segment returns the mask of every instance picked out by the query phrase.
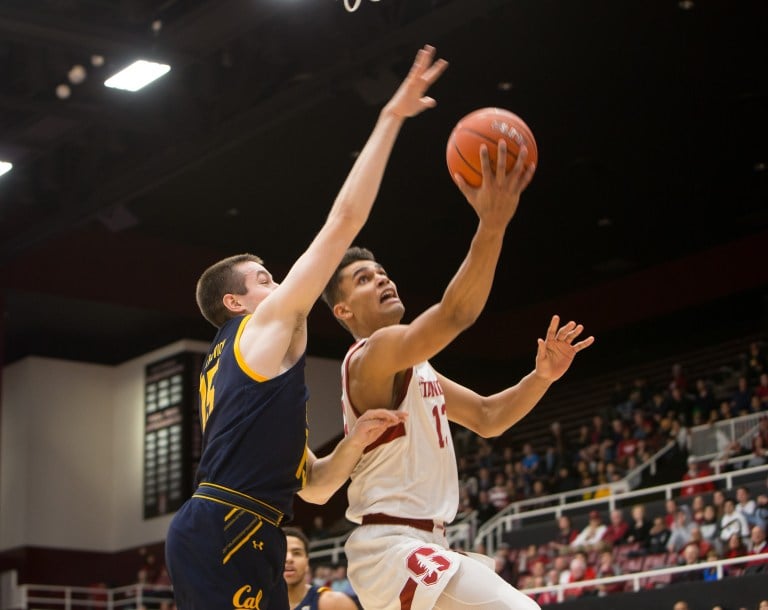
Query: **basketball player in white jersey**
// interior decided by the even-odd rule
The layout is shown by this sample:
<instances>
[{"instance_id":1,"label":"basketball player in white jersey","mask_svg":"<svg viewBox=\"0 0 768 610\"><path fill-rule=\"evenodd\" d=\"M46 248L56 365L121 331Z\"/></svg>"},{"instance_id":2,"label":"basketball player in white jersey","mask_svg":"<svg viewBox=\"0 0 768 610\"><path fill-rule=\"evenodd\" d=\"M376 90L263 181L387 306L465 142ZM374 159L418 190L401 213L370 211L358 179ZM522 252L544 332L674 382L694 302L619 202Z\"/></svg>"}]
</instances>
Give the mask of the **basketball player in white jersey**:
<instances>
[{"instance_id":1,"label":"basketball player in white jersey","mask_svg":"<svg viewBox=\"0 0 768 610\"><path fill-rule=\"evenodd\" d=\"M510 172L505 172L506 146L500 141L495 175L491 168L487 149L482 146L483 183L475 189L456 176L458 186L478 215L479 222L467 256L439 302L407 325L399 324L405 312L395 285L367 249L350 248L323 295L336 317L357 340L344 359L342 397L346 430L368 409L385 408L408 412L408 420L390 429L366 449L351 476L347 517L360 525L345 543L349 578L365 610L539 609L537 604L498 576L489 564L448 549L444 527L454 519L458 505L458 475L448 421L456 422L484 437L498 436L528 413L552 384L567 371L576 353L592 344L593 337L574 343L584 327L571 321L560 327L558 316L553 316L544 340L539 338L534 370L513 386L491 396L482 396L437 373L427 362L477 319L488 299L506 227L516 211L521 193L532 178L533 168L524 169L525 148Z\"/></svg>"}]
</instances>

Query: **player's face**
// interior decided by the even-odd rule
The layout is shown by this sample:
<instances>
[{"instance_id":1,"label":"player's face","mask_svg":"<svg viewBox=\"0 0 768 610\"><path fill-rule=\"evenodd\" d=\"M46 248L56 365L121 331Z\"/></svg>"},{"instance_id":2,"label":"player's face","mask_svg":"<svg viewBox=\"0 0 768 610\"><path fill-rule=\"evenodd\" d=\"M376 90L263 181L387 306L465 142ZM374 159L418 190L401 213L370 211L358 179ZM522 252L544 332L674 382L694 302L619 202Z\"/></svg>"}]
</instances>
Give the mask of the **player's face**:
<instances>
[{"instance_id":1,"label":"player's face","mask_svg":"<svg viewBox=\"0 0 768 610\"><path fill-rule=\"evenodd\" d=\"M375 261L355 261L342 271L340 286L345 304L353 314L358 324L362 324L371 330L387 325L399 322L404 313L404 307L398 295L396 285L391 280L382 266Z\"/></svg>"},{"instance_id":2,"label":"player's face","mask_svg":"<svg viewBox=\"0 0 768 610\"><path fill-rule=\"evenodd\" d=\"M261 302L278 287L278 285L263 265L252 261L249 261L240 265L238 269L243 275L246 288L246 293L240 296L243 304L248 312L252 313Z\"/></svg>"},{"instance_id":3,"label":"player's face","mask_svg":"<svg viewBox=\"0 0 768 610\"><path fill-rule=\"evenodd\" d=\"M284 571L284 579L288 585L294 585L298 583L305 583L309 564L308 556L303 543L300 539L292 536L286 536L287 545L287 549L285 566Z\"/></svg>"}]
</instances>

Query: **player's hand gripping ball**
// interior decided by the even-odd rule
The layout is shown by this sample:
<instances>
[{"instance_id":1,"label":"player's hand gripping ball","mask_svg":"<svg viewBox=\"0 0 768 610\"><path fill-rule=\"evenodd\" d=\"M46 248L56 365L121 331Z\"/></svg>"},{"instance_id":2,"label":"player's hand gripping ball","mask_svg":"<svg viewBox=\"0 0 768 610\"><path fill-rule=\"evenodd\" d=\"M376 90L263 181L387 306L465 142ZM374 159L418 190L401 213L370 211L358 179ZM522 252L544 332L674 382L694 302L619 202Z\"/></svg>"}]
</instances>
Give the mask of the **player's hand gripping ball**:
<instances>
[{"instance_id":1,"label":"player's hand gripping ball","mask_svg":"<svg viewBox=\"0 0 768 610\"><path fill-rule=\"evenodd\" d=\"M484 142L487 146L492 169L496 167L496 157L498 142L502 138L506 140L507 150L506 168L509 172L516 161L521 145L525 145L527 149L526 165L538 165L538 154L537 145L532 132L525 122L517 115L504 109L490 107L476 110L462 118L456 125L449 137L446 152L447 165L452 177L458 172L470 186L479 187L482 181L482 173L480 157L480 147Z\"/></svg>"}]
</instances>

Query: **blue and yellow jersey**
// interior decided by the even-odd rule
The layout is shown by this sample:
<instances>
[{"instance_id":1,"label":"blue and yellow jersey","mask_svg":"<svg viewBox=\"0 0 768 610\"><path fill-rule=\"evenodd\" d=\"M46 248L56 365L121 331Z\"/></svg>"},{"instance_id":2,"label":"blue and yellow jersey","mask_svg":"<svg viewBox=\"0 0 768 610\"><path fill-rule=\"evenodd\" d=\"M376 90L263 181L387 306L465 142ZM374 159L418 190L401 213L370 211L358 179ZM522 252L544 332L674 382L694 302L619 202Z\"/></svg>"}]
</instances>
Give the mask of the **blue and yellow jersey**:
<instances>
[{"instance_id":1,"label":"blue and yellow jersey","mask_svg":"<svg viewBox=\"0 0 768 610\"><path fill-rule=\"evenodd\" d=\"M269 504L290 518L295 494L305 485L308 429L307 410L308 392L304 378L305 355L289 370L274 378L267 379L250 370L242 358L239 348L239 338L249 316L241 316L228 321L221 327L203 363L200 379L200 412L203 440L197 483L209 482L246 494Z\"/></svg>"},{"instance_id":2,"label":"blue and yellow jersey","mask_svg":"<svg viewBox=\"0 0 768 610\"><path fill-rule=\"evenodd\" d=\"M325 586L318 587L320 586L313 585L308 590L305 596L299 604L295 608L295 610L319 610L319 598L324 593L331 590L331 589Z\"/></svg>"}]
</instances>

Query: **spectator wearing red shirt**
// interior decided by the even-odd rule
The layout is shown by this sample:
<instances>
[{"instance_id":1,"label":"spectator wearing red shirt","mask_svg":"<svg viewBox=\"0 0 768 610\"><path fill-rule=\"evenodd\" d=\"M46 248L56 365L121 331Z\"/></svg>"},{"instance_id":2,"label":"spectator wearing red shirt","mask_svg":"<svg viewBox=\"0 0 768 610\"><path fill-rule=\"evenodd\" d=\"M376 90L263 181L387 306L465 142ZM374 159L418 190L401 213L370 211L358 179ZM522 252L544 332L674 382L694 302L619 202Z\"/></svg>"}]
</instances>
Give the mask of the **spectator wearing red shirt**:
<instances>
[{"instance_id":1,"label":"spectator wearing red shirt","mask_svg":"<svg viewBox=\"0 0 768 610\"><path fill-rule=\"evenodd\" d=\"M589 567L583 555L578 553L571 561L569 572L565 580L567 584L583 582L596 578L596 574L593 568ZM571 599L593 594L593 587L575 586L564 589L564 598Z\"/></svg>"},{"instance_id":2,"label":"spectator wearing red shirt","mask_svg":"<svg viewBox=\"0 0 768 610\"><path fill-rule=\"evenodd\" d=\"M681 479L684 481L691 481L691 483L681 488L681 496L685 497L708 493L715 490L715 485L711 481L695 483L692 481L708 476L711 474L706 467L699 467L695 457L691 456L688 459L688 469Z\"/></svg>"},{"instance_id":3,"label":"spectator wearing red shirt","mask_svg":"<svg viewBox=\"0 0 768 610\"><path fill-rule=\"evenodd\" d=\"M623 513L620 509L615 509L610 512L608 525L602 539L605 542L614 546L623 543L629 530L629 525L624 518Z\"/></svg>"}]
</instances>

